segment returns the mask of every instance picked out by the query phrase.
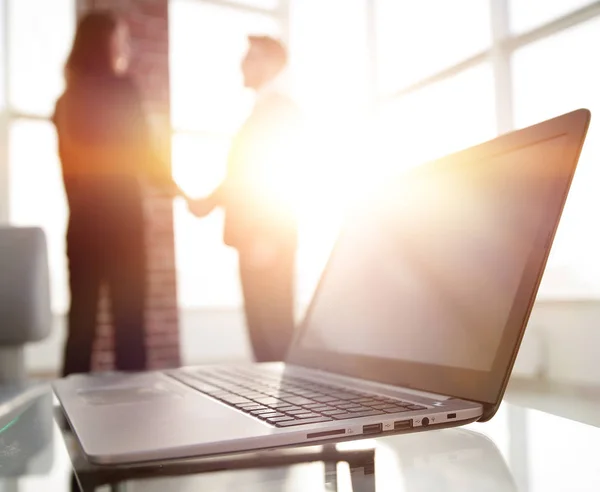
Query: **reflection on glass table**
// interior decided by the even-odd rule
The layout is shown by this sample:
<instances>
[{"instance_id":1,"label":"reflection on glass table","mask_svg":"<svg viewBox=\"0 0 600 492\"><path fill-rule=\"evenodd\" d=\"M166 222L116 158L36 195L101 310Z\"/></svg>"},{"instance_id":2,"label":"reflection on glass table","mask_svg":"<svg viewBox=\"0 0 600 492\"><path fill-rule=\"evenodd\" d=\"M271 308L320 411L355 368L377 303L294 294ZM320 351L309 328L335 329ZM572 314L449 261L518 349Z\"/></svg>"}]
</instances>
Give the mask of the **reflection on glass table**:
<instances>
[{"instance_id":1,"label":"reflection on glass table","mask_svg":"<svg viewBox=\"0 0 600 492\"><path fill-rule=\"evenodd\" d=\"M51 473L54 465L54 454L53 449L54 429L52 406L52 396L47 387L37 384L23 384L18 386L6 387L0 387L0 490L3 491L2 484L13 482L23 476L34 477L42 477Z\"/></svg>"},{"instance_id":2,"label":"reflection on glass table","mask_svg":"<svg viewBox=\"0 0 600 492\"><path fill-rule=\"evenodd\" d=\"M0 491L25 492L41 490L68 491L74 465L85 492L112 490L177 492L203 490L283 491L340 492L404 491L408 492L447 491L535 492L600 491L600 465L595 452L600 444L600 429L538 411L504 404L494 419L484 424L472 424L464 428L432 431L354 442L225 456L132 467L93 467L81 459L75 439L67 433L63 435L58 424L39 416L48 416L53 409L52 396L46 395L35 412L32 406L21 414L8 433L0 433ZM19 473L3 474L2 470L17 470L14 449L34 449L33 455L48 458L30 460L44 465L20 467ZM56 422L62 421L58 412Z\"/></svg>"},{"instance_id":3,"label":"reflection on glass table","mask_svg":"<svg viewBox=\"0 0 600 492\"><path fill-rule=\"evenodd\" d=\"M174 485L185 491L190 484L208 489L238 486L247 491L248 481L258 490L288 490L359 491L392 490L423 491L455 491L484 490L494 492L517 490L509 470L500 452L492 440L476 432L465 430L445 430L437 432L418 433L380 441L368 441L235 455L198 460L189 460L168 464L121 468L105 468L89 465L82 460L73 442L69 449L83 490L93 490L101 485L136 484L143 490L162 490Z\"/></svg>"}]
</instances>

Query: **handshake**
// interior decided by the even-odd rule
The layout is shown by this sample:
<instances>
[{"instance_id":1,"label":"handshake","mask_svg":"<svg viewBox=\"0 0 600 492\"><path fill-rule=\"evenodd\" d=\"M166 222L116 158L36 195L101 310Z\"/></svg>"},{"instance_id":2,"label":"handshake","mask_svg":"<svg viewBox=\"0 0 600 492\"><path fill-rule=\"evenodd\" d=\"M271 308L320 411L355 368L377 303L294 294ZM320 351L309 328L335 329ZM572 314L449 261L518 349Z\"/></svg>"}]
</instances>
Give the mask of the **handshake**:
<instances>
[{"instance_id":1,"label":"handshake","mask_svg":"<svg viewBox=\"0 0 600 492\"><path fill-rule=\"evenodd\" d=\"M202 218L207 216L214 210L215 206L214 202L210 199L206 198L193 199L188 197L186 200L188 208L191 213L198 218Z\"/></svg>"},{"instance_id":2,"label":"handshake","mask_svg":"<svg viewBox=\"0 0 600 492\"><path fill-rule=\"evenodd\" d=\"M246 255L249 263L256 269L264 268L274 264L278 259L280 254L278 246L271 241L267 241L255 240L247 249ZM198 218L203 218L210 214L217 204L213 197L195 199L186 197L186 200L189 211Z\"/></svg>"}]
</instances>

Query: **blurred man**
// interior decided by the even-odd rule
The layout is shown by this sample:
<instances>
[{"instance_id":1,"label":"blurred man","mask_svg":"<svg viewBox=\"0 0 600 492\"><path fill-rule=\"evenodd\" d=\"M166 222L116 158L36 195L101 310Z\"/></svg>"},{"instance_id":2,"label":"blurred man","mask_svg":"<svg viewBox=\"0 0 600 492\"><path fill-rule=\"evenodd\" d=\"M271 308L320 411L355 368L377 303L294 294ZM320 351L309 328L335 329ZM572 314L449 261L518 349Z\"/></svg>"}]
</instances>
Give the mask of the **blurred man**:
<instances>
[{"instance_id":1,"label":"blurred man","mask_svg":"<svg viewBox=\"0 0 600 492\"><path fill-rule=\"evenodd\" d=\"M245 86L254 90L257 96L254 109L233 140L229 155L226 177L219 187L209 197L196 201L190 208L197 217L205 216L217 206L222 206L225 211L224 242L238 250L241 283L244 299L246 320L255 357L258 362L278 361L283 359L291 340L294 326L294 267L297 242L297 226L293 198L298 190L298 139L300 124L300 114L293 102L281 90L281 74L287 63L287 53L281 43L269 37L250 36L248 50L241 67Z\"/></svg>"}]
</instances>

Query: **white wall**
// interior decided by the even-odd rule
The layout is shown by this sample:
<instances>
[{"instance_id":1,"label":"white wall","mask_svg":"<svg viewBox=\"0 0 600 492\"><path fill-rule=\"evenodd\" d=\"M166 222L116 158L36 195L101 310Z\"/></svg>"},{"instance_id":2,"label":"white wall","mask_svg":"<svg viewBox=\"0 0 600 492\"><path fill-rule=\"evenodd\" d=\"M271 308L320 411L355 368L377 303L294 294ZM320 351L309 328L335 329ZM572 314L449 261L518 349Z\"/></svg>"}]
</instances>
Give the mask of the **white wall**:
<instances>
[{"instance_id":1,"label":"white wall","mask_svg":"<svg viewBox=\"0 0 600 492\"><path fill-rule=\"evenodd\" d=\"M600 385L600 301L591 301L551 301L538 303L532 315L528 330L536 335L540 344L541 362L540 372L545 379L560 383L585 386Z\"/></svg>"},{"instance_id":2,"label":"white wall","mask_svg":"<svg viewBox=\"0 0 600 492\"><path fill-rule=\"evenodd\" d=\"M581 385L600 385L600 301L578 302L546 302L538 302L533 312L513 373L515 377L543 377L556 382ZM181 338L183 363L193 364L217 361L250 360L251 355L241 310L186 310L181 313ZM57 317L51 336L43 342L32 345L26 351L28 369L32 372L58 372L64 339L64 320Z\"/></svg>"}]
</instances>

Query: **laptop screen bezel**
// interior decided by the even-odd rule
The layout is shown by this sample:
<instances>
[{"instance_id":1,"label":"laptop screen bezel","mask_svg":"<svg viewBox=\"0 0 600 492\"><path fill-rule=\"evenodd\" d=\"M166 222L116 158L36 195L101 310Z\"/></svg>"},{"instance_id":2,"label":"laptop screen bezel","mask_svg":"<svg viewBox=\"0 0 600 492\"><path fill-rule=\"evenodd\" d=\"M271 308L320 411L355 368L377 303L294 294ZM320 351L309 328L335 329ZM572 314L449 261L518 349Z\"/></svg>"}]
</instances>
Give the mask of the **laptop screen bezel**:
<instances>
[{"instance_id":1,"label":"laptop screen bezel","mask_svg":"<svg viewBox=\"0 0 600 492\"><path fill-rule=\"evenodd\" d=\"M436 164L450 165L488 159L566 135L565 149L560 168L561 172L536 238L534 246L521 279L497 353L490 371L481 371L401 360L374 357L308 348L302 346L302 338L309 325L316 298L319 296L324 280L329 273L330 260L326 265L311 302L299 327L286 358L286 363L362 379L484 403L488 408L481 421L491 418L503 396L535 299L581 150L590 119L589 110L581 109L515 132L503 135L493 140L437 160ZM335 245L329 258L335 255L336 249Z\"/></svg>"}]
</instances>

